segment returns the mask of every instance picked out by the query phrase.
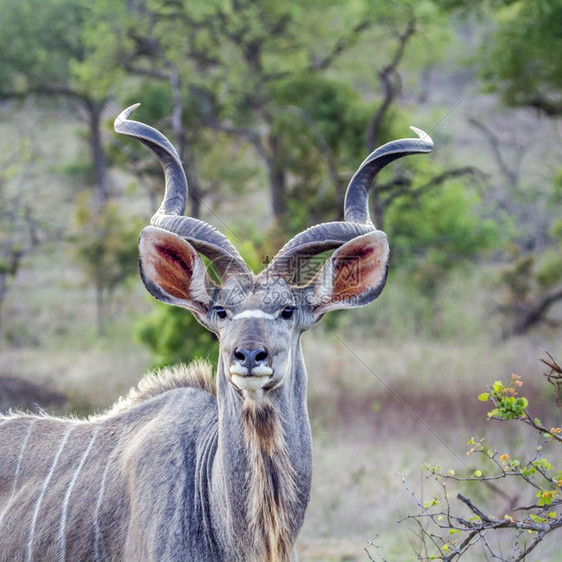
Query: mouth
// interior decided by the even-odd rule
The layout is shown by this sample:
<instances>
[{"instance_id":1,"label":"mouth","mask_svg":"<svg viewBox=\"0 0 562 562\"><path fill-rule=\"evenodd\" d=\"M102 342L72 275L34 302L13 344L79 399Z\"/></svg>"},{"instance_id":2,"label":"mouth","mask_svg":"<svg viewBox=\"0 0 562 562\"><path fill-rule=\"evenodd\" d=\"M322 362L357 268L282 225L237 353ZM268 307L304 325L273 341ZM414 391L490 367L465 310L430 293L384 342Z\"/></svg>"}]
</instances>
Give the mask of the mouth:
<instances>
[{"instance_id":1,"label":"mouth","mask_svg":"<svg viewBox=\"0 0 562 562\"><path fill-rule=\"evenodd\" d=\"M238 389L245 391L253 391L263 389L266 384L273 378L273 369L265 365L262 365L255 367L250 371L245 367L236 364L231 366L229 370L232 382Z\"/></svg>"}]
</instances>

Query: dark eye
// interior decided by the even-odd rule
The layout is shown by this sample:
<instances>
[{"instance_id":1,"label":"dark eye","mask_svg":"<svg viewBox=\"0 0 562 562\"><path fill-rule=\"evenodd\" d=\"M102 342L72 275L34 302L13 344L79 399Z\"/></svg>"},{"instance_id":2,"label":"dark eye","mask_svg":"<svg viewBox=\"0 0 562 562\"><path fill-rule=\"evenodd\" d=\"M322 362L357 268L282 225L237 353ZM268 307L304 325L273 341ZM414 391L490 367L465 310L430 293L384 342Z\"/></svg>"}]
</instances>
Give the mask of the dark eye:
<instances>
[{"instance_id":1,"label":"dark eye","mask_svg":"<svg viewBox=\"0 0 562 562\"><path fill-rule=\"evenodd\" d=\"M283 309L281 313L281 317L284 319L291 319L296 308L288 306Z\"/></svg>"},{"instance_id":2,"label":"dark eye","mask_svg":"<svg viewBox=\"0 0 562 562\"><path fill-rule=\"evenodd\" d=\"M222 307L218 306L214 308L215 312L217 315L219 319L224 319L227 317L227 313L225 309Z\"/></svg>"}]
</instances>

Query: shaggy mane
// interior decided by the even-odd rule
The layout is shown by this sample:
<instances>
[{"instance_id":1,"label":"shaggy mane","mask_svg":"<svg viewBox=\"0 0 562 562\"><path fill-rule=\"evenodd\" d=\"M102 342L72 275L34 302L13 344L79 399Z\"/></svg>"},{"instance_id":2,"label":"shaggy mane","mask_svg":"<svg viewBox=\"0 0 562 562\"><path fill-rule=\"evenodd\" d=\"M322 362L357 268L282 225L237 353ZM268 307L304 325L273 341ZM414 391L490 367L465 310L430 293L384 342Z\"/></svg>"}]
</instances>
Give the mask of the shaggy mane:
<instances>
[{"instance_id":1,"label":"shaggy mane","mask_svg":"<svg viewBox=\"0 0 562 562\"><path fill-rule=\"evenodd\" d=\"M290 515L298 502L294 469L288 457L286 444L281 421L281 414L272 402L266 399L258 402L244 400L242 415L246 446L249 454L251 470L248 475L248 485L247 510L251 531L254 535L255 556L247 559L268 562L291 562L292 545L289 536L291 529Z\"/></svg>"},{"instance_id":2,"label":"shaggy mane","mask_svg":"<svg viewBox=\"0 0 562 562\"><path fill-rule=\"evenodd\" d=\"M188 365L180 364L155 370L145 375L136 386L131 389L126 396L122 397L107 411L100 416L104 418L122 413L145 401L157 396L178 388L194 388L202 390L216 397L216 383L211 365L204 360L196 360ZM94 416L91 421L99 416Z\"/></svg>"}]
</instances>

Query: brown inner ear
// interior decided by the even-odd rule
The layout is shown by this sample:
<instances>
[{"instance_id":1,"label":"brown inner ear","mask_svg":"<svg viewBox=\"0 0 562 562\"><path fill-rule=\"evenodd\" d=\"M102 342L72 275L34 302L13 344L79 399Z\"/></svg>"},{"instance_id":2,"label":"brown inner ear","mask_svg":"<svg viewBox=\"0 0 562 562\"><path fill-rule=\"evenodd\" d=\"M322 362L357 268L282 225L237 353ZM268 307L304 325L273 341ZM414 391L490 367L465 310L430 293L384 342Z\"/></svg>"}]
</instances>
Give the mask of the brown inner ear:
<instances>
[{"instance_id":1,"label":"brown inner ear","mask_svg":"<svg viewBox=\"0 0 562 562\"><path fill-rule=\"evenodd\" d=\"M195 250L185 241L174 234L152 227L147 227L140 236L139 247L141 262L141 274L148 290L158 299L167 302L164 295L168 295L175 299L189 302L193 301L193 277L198 274L197 267L198 256Z\"/></svg>"},{"instance_id":2,"label":"brown inner ear","mask_svg":"<svg viewBox=\"0 0 562 562\"><path fill-rule=\"evenodd\" d=\"M381 263L385 257L387 247L381 243L366 244L359 242L355 244L349 244L344 255L340 255L334 263L333 295L337 295L339 299L346 300L359 295L370 288L375 287L381 282L386 272L386 265Z\"/></svg>"},{"instance_id":3,"label":"brown inner ear","mask_svg":"<svg viewBox=\"0 0 562 562\"><path fill-rule=\"evenodd\" d=\"M193 274L195 256L184 247L172 243L168 240L154 244L153 248L154 253L150 258L151 264L156 274L160 287L169 294L178 299L190 299L190 284Z\"/></svg>"}]
</instances>

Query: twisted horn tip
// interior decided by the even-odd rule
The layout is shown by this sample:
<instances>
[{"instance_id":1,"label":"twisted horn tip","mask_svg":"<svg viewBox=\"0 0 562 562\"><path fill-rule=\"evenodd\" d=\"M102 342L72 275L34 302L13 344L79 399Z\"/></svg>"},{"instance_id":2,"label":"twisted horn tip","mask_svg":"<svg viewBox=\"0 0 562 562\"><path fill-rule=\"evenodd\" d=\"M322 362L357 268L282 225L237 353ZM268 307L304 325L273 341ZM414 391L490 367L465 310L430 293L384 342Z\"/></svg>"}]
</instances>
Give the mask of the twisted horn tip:
<instances>
[{"instance_id":1,"label":"twisted horn tip","mask_svg":"<svg viewBox=\"0 0 562 562\"><path fill-rule=\"evenodd\" d=\"M114 122L114 130L117 132L121 132L117 129L123 124L124 121L128 120L129 116L142 104L138 103L135 103L122 111L116 118Z\"/></svg>"},{"instance_id":2,"label":"twisted horn tip","mask_svg":"<svg viewBox=\"0 0 562 562\"><path fill-rule=\"evenodd\" d=\"M422 130L414 126L410 126L409 128L413 131L426 146L429 152L433 148L434 144L432 138L426 133Z\"/></svg>"}]
</instances>

